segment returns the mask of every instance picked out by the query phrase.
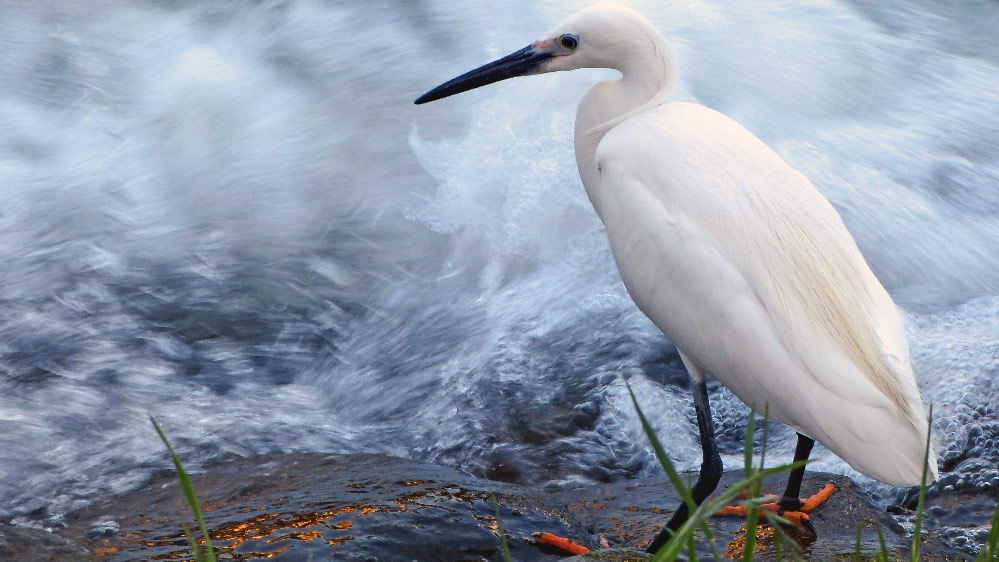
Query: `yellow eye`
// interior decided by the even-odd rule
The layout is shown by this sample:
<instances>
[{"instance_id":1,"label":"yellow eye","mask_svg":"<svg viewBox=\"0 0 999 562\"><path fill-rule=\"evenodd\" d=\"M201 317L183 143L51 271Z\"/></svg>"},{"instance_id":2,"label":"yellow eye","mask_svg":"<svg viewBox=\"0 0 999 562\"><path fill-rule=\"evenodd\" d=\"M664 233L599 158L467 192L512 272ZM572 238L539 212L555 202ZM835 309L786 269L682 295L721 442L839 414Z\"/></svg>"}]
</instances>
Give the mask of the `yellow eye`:
<instances>
[{"instance_id":1,"label":"yellow eye","mask_svg":"<svg viewBox=\"0 0 999 562\"><path fill-rule=\"evenodd\" d=\"M561 47L570 50L574 49L578 46L579 40L576 35L568 34L564 34L559 37L558 41Z\"/></svg>"}]
</instances>

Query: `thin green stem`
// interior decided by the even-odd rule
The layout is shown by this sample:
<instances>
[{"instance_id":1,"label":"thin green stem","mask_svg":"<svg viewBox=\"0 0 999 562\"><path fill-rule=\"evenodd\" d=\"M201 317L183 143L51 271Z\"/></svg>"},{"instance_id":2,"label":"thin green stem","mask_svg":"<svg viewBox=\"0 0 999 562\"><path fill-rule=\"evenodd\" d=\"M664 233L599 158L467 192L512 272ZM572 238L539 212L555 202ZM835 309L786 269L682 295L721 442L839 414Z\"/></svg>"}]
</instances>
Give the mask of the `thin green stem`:
<instances>
[{"instance_id":1,"label":"thin green stem","mask_svg":"<svg viewBox=\"0 0 999 562\"><path fill-rule=\"evenodd\" d=\"M920 489L913 538L910 560L913 562L919 562L919 551L921 540L921 527L926 491L926 483L928 467L930 444L930 428L932 424L933 407L931 403L929 408L927 433L926 437Z\"/></svg>"},{"instance_id":2,"label":"thin green stem","mask_svg":"<svg viewBox=\"0 0 999 562\"><path fill-rule=\"evenodd\" d=\"M890 557L885 541L881 526L879 524L877 528L878 533L879 543L879 550L878 554L876 558L878 562L890 562Z\"/></svg>"},{"instance_id":3,"label":"thin green stem","mask_svg":"<svg viewBox=\"0 0 999 562\"><path fill-rule=\"evenodd\" d=\"M213 546L192 484L177 455L164 432L156 420L150 415L150 420L167 449L176 468L180 482L188 503L194 514L205 541L205 548L203 553L196 545L192 536L188 532L188 538L197 559L202 561L202 554L206 562L216 562Z\"/></svg>"},{"instance_id":4,"label":"thin green stem","mask_svg":"<svg viewBox=\"0 0 999 562\"><path fill-rule=\"evenodd\" d=\"M499 502L494 491L490 496L494 506L495 516L497 523L497 529L501 541L503 556L503 560L506 562L511 562L511 559L507 541L506 540L506 535L501 516Z\"/></svg>"},{"instance_id":5,"label":"thin green stem","mask_svg":"<svg viewBox=\"0 0 999 562\"><path fill-rule=\"evenodd\" d=\"M754 552L757 526L759 514L757 502L751 501L746 503L747 509L746 531L743 556L743 560L751 560ZM744 472L747 479L759 472L752 467L752 453L755 430L755 412L751 410L749 417L744 444ZM755 480L748 490L750 498L756 499L759 495L759 480Z\"/></svg>"},{"instance_id":6,"label":"thin green stem","mask_svg":"<svg viewBox=\"0 0 999 562\"><path fill-rule=\"evenodd\" d=\"M989 534L983 547L976 558L976 562L999 562L999 501L991 519L991 528Z\"/></svg>"}]
</instances>

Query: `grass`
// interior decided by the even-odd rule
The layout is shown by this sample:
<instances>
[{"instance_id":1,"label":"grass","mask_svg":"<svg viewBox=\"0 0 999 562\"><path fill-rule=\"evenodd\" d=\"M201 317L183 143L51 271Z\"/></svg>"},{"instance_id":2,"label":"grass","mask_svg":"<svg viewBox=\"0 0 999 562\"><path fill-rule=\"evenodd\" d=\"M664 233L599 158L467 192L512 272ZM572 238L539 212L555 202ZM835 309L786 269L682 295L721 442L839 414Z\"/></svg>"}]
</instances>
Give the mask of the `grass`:
<instances>
[{"instance_id":1,"label":"grass","mask_svg":"<svg viewBox=\"0 0 999 562\"><path fill-rule=\"evenodd\" d=\"M996 507L991 520L991 528L986 543L976 559L976 562L999 562L999 502Z\"/></svg>"},{"instance_id":2,"label":"grass","mask_svg":"<svg viewBox=\"0 0 999 562\"><path fill-rule=\"evenodd\" d=\"M503 557L504 562L511 562L511 558L507 541L505 529L502 521L499 503L496 494L492 493L490 496L494 506L495 516L497 523L497 530L501 541Z\"/></svg>"},{"instance_id":3,"label":"grass","mask_svg":"<svg viewBox=\"0 0 999 562\"><path fill-rule=\"evenodd\" d=\"M184 531L197 562L216 562L216 558L211 540L203 518L203 515L196 497L193 486L180 460L162 429L156 420L150 415L150 420L167 449L177 471L179 479L189 505L195 517L206 545L202 548L189 528L182 524Z\"/></svg>"},{"instance_id":4,"label":"grass","mask_svg":"<svg viewBox=\"0 0 999 562\"><path fill-rule=\"evenodd\" d=\"M759 511L755 504L749 504L748 509L746 527L746 537L743 554L743 558L752 558L755 546L756 533ZM746 436L744 443L744 466L745 476L748 480L754 475L754 469L752 463L752 451L755 429L755 415L751 410L748 420ZM747 489L747 495L751 498L760 497L760 483L758 480L752 482Z\"/></svg>"},{"instance_id":5,"label":"grass","mask_svg":"<svg viewBox=\"0 0 999 562\"><path fill-rule=\"evenodd\" d=\"M881 527L879 525L877 529L879 541L879 550L876 556L876 562L890 562L889 552L886 545ZM859 559L860 553L859 544L856 553L856 554Z\"/></svg>"},{"instance_id":6,"label":"grass","mask_svg":"<svg viewBox=\"0 0 999 562\"><path fill-rule=\"evenodd\" d=\"M926 438L920 488L915 525L914 528L910 560L912 562L918 562L920 557L918 555L921 542L921 530L922 516L924 507L926 490L926 483L930 443L930 428L932 425L932 412L933 408L931 403L929 410L927 435Z\"/></svg>"},{"instance_id":7,"label":"grass","mask_svg":"<svg viewBox=\"0 0 999 562\"><path fill-rule=\"evenodd\" d=\"M745 489L751 498L759 498L761 480L764 476L792 470L804 463L794 463L764 470L763 463L766 454L767 428L765 413L759 468L752 466L752 447L755 431L755 414L750 412L744 448L744 462L745 478L720 494L713 500L693 509L693 501L689 490L684 484L643 413L629 384L625 381L638 417L658 460L672 484L688 507L691 514L687 521L653 557L653 561L673 561L686 549L691 560L697 560L695 549L695 532L702 530L716 560L721 560L706 522L718 509L731 503ZM929 431L926 438L923 469L910 555L911 562L918 562L921 542L922 519L926 494L930 436ZM778 561L783 560L782 548L791 547L794 559L801 559L800 547L783 532L781 524L787 521L767 511L761 512L775 531L775 556ZM754 557L756 530L759 520L759 499L743 501L748 508L743 562L751 562ZM988 537L975 562L999 562L999 503L997 503ZM879 547L874 556L875 562L887 562L894 560L886 545L882 529L878 526ZM861 560L861 529L858 524L854 560ZM928 415L932 425L932 404Z\"/></svg>"}]
</instances>

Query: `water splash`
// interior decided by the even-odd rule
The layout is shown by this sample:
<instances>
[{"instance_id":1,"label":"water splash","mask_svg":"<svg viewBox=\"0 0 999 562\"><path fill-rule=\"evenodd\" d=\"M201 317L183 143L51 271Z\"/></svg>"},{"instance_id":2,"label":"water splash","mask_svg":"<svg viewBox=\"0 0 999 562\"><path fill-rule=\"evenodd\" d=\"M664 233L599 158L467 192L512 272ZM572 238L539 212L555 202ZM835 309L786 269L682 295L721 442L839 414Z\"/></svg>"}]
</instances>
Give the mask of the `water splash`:
<instances>
[{"instance_id":1,"label":"water splash","mask_svg":"<svg viewBox=\"0 0 999 562\"><path fill-rule=\"evenodd\" d=\"M192 467L226 456L281 452L381 452L451 464L492 478L544 483L613 479L656 470L622 385L625 376L640 390L645 410L683 468L697 466L698 455L684 372L673 349L629 301L617 277L600 225L576 178L571 139L574 109L587 84L606 74L573 73L505 84L416 110L410 102L435 81L521 46L574 8L563 2L505 11L473 3L409 3L395 10L270 1L247 6L208 2L197 6L152 3L111 5L98 17L70 6L17 5L1 23L0 181L4 187L0 226L0 303L0 451L2 515L28 514L54 525L61 513L101 496L133 488L166 462L145 417L155 413ZM997 222L997 58L968 11L950 13L818 0L739 7L717 2L635 3L676 42L682 59L678 96L713 106L744 123L815 181L841 212L876 273L904 308L921 389L936 406L937 449L947 472L939 485L978 490L991 485L996 451L996 359L999 355ZM727 466L738 467L747 410L730 393L713 387L712 401ZM774 428L768 459L790 458L794 435ZM854 475L841 461L818 448L814 467ZM867 481L874 498L894 502L894 491Z\"/></svg>"}]
</instances>

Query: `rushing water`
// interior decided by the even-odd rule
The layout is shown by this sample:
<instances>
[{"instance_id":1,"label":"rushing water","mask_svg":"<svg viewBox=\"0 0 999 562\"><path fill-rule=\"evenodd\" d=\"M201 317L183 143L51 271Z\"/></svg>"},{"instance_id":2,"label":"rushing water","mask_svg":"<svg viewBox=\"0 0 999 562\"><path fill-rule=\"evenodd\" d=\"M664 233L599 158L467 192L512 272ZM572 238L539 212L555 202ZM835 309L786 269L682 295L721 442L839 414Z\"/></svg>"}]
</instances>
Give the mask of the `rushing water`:
<instances>
[{"instance_id":1,"label":"rushing water","mask_svg":"<svg viewBox=\"0 0 999 562\"><path fill-rule=\"evenodd\" d=\"M0 515L52 526L67 511L105 495L133 489L166 463L147 416L156 415L193 467L227 456L282 452L381 452L458 466L475 474L529 483L614 479L656 471L623 384L628 376L672 455L685 468L697 467L699 452L685 375L673 349L631 303L616 274L602 231L575 173L571 136L575 106L588 85L609 71L586 71L511 81L426 106L412 106L413 98L447 78L527 44L577 8L577 2L311 1L208 2L107 0L96 4L0 0L0 350ZM999 490L999 127L999 2L981 1L945 8L929 0L690 1L632 2L674 41L682 63L675 97L710 105L744 124L810 177L840 211L870 264L905 313L920 389L935 406L936 445L946 486L969 490ZM718 387L711 394L727 467L736 468L748 410ZM794 433L774 427L768 459L791 455ZM815 467L857 476L846 464L819 447ZM897 501L894 489L860 478L876 500Z\"/></svg>"}]
</instances>

